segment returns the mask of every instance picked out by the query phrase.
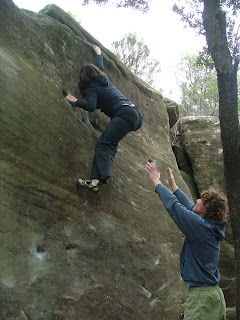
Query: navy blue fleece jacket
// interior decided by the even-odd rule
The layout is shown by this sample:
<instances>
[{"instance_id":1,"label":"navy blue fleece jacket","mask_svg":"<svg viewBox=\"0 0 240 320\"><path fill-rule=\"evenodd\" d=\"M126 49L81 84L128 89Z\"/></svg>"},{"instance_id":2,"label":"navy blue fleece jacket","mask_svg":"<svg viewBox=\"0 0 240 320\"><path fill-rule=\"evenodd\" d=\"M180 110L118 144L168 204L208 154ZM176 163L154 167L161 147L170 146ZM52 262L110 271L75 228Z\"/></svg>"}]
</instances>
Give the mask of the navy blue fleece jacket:
<instances>
[{"instance_id":1,"label":"navy blue fleece jacket","mask_svg":"<svg viewBox=\"0 0 240 320\"><path fill-rule=\"evenodd\" d=\"M82 108L87 111L93 112L95 109L99 109L112 119L117 111L123 108L123 104L132 104L132 102L124 97L124 96L108 79L103 76L91 82L91 83L87 88L85 92L86 100L80 99L75 102L75 106ZM97 64L98 68L104 72L103 60L102 55L97 55Z\"/></svg>"},{"instance_id":2,"label":"navy blue fleece jacket","mask_svg":"<svg viewBox=\"0 0 240 320\"><path fill-rule=\"evenodd\" d=\"M185 284L192 286L202 286L207 285L211 286L217 284L220 280L220 274L217 268L220 250L220 242L225 238L225 225L227 221L218 222L218 221L208 218L204 218L198 215L193 211L194 205L190 199L179 189L178 189L173 193L161 183L156 186L155 191L158 194L166 209L174 221L186 237L180 256L180 272Z\"/></svg>"}]
</instances>

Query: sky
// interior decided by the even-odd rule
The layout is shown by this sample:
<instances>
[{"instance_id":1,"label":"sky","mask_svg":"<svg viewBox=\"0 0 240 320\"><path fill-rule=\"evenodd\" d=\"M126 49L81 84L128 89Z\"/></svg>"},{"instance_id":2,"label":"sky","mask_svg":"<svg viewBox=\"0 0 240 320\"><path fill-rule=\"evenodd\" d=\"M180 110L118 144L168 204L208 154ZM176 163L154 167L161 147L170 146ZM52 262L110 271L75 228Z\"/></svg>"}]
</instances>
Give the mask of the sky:
<instances>
[{"instance_id":1,"label":"sky","mask_svg":"<svg viewBox=\"0 0 240 320\"><path fill-rule=\"evenodd\" d=\"M18 7L36 12L42 9L48 4L53 3L61 8L66 12L70 11L81 24L84 29L85 29L105 47L112 51L112 42L119 40L127 33L136 33L139 40L141 40L150 48L150 57L160 62L161 71L155 84L155 88L162 90L164 96L180 103L180 93L175 74L177 65L184 55L196 53L205 45L205 38L197 36L195 31L189 28L185 28L178 15L171 10L175 0L150 0L150 9L147 15L130 8L117 8L113 5L100 6L93 3L82 7L82 1L70 0L41 0L37 1L29 0L12 0Z\"/></svg>"}]
</instances>

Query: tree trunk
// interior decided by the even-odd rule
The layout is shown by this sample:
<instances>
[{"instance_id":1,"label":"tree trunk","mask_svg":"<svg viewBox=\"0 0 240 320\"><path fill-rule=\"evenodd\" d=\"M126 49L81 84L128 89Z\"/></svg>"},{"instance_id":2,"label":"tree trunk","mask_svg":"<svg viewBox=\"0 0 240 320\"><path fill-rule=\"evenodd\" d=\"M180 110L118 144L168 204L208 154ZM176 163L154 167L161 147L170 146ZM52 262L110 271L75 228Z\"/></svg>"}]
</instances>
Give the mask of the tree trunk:
<instances>
[{"instance_id":1,"label":"tree trunk","mask_svg":"<svg viewBox=\"0 0 240 320\"><path fill-rule=\"evenodd\" d=\"M225 14L221 11L220 0L203 0L204 4L203 19L204 28L205 28L208 47L213 59L217 73L219 96L219 114L223 152L225 181L232 229L233 241L235 252L236 280L236 300L237 320L240 320L240 277L239 273L240 267L240 202L239 198L240 182L240 138L238 112L237 85L237 71L239 61L236 60L234 65L232 59L228 46L226 31L226 21Z\"/></svg>"}]
</instances>

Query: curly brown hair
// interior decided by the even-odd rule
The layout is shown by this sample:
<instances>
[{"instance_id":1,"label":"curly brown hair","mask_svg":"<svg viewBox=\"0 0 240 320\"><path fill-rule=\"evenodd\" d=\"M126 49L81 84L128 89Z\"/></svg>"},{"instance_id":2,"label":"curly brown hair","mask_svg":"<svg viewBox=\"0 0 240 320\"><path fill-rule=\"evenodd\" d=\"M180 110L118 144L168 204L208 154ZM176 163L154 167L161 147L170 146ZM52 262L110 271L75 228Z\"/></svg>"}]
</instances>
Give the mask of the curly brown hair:
<instances>
[{"instance_id":1,"label":"curly brown hair","mask_svg":"<svg viewBox=\"0 0 240 320\"><path fill-rule=\"evenodd\" d=\"M205 210L205 215L204 217L213 219L218 221L222 221L226 219L227 211L227 200L224 194L220 191L216 189L212 188L210 188L210 189L201 193L201 198L203 202Z\"/></svg>"},{"instance_id":2,"label":"curly brown hair","mask_svg":"<svg viewBox=\"0 0 240 320\"><path fill-rule=\"evenodd\" d=\"M79 76L79 81L78 86L83 99L85 96L85 91L87 87L91 84L91 82L101 77L103 77L107 78L107 75L96 66L93 64L89 63L85 63L81 68Z\"/></svg>"}]
</instances>

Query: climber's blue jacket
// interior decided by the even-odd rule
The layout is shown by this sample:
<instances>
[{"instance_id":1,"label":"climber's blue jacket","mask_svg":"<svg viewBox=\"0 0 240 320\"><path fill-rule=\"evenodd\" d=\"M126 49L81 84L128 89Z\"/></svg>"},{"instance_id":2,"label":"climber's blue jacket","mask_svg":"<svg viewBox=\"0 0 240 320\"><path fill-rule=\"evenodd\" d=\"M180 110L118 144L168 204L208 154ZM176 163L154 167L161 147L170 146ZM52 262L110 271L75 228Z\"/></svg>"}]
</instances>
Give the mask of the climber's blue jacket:
<instances>
[{"instance_id":1,"label":"climber's blue jacket","mask_svg":"<svg viewBox=\"0 0 240 320\"><path fill-rule=\"evenodd\" d=\"M156 186L155 191L158 194L166 209L174 221L186 237L180 256L180 267L181 275L186 285L195 286L209 286L216 285L220 280L220 274L217 268L220 250L220 242L225 238L225 225L227 221L218 222L218 221L208 218L204 218L200 216L193 211L194 205L192 202L179 188L173 193L161 183Z\"/></svg>"}]
</instances>

